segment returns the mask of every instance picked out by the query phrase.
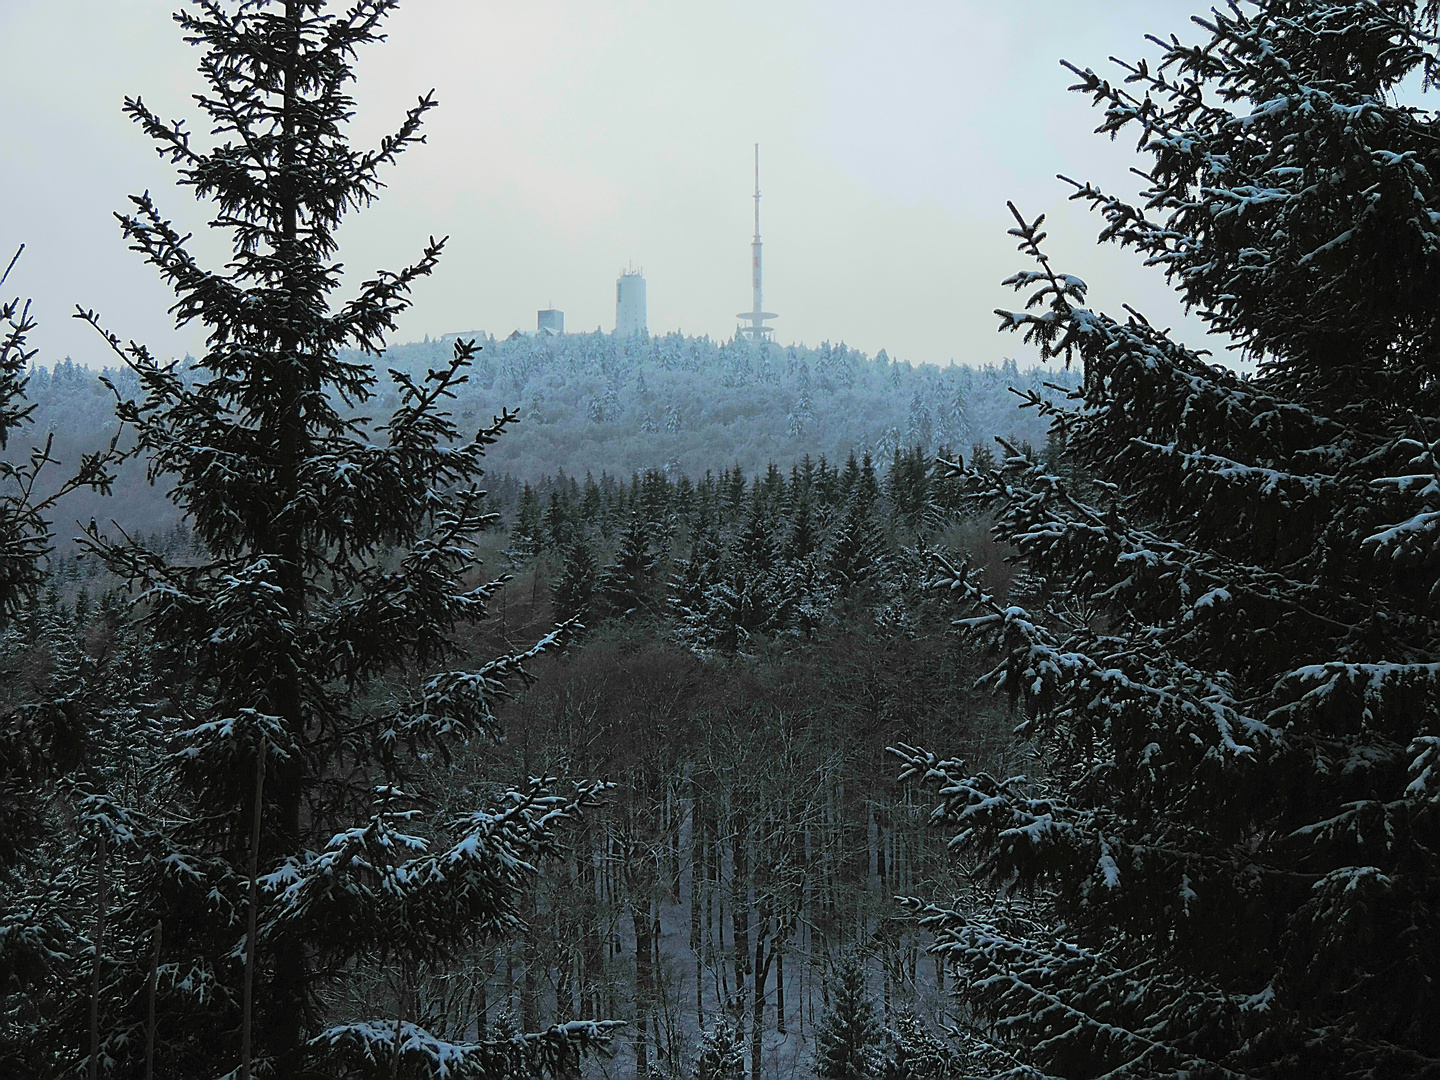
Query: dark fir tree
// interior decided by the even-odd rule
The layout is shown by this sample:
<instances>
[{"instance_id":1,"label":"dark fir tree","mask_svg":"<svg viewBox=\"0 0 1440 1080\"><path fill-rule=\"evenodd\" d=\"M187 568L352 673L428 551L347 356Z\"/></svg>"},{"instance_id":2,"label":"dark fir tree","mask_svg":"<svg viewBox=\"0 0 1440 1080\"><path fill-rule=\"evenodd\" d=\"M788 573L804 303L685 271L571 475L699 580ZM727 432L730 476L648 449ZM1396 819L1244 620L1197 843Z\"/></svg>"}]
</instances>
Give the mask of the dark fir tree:
<instances>
[{"instance_id":1,"label":"dark fir tree","mask_svg":"<svg viewBox=\"0 0 1440 1080\"><path fill-rule=\"evenodd\" d=\"M718 531L713 527L701 525L696 527L692 535L688 557L680 562L677 575L670 581L670 606L676 620L683 620L688 613L703 612L707 591L719 580L725 569L723 549Z\"/></svg>"},{"instance_id":2,"label":"dark fir tree","mask_svg":"<svg viewBox=\"0 0 1440 1080\"><path fill-rule=\"evenodd\" d=\"M563 488L550 492L548 503L540 523L540 531L546 545L553 550L562 551L569 547L574 537L575 530L568 497L568 491Z\"/></svg>"},{"instance_id":3,"label":"dark fir tree","mask_svg":"<svg viewBox=\"0 0 1440 1080\"><path fill-rule=\"evenodd\" d=\"M575 540L566 552L560 577L554 582L552 596L556 618L563 621L578 620L583 624L588 617L596 585L597 571L597 561L588 543L583 538Z\"/></svg>"},{"instance_id":4,"label":"dark fir tree","mask_svg":"<svg viewBox=\"0 0 1440 1080\"><path fill-rule=\"evenodd\" d=\"M819 526L813 506L810 489L801 489L793 496L789 522L784 541L783 554L787 560L799 560L807 558L817 550L820 541Z\"/></svg>"},{"instance_id":5,"label":"dark fir tree","mask_svg":"<svg viewBox=\"0 0 1440 1080\"><path fill-rule=\"evenodd\" d=\"M392 371L395 410L376 425L339 411L375 400L378 388L372 364L415 282L432 271L443 245L435 240L403 271L377 273L341 303L335 234L343 216L375 199L382 170L415 142L434 98L423 96L377 150L354 150L345 139L355 52L377 38L395 0L364 0L332 10L320 0L228 4L198 0L176 18L186 39L200 47L207 143L133 98L124 109L177 168L181 187L214 205L213 227L229 235L233 253L221 270L205 270L147 193L120 219L124 234L175 292L177 321L206 328L207 350L187 371L109 337L139 381L141 394L118 405L155 477L174 477L171 496L205 546L205 558L178 563L138 544L110 542L92 528L86 544L137 591L165 691L151 709L165 742L125 828L111 828L109 880L125 883L113 900L114 964L98 987L104 1054L123 1073L136 1074L145 1030L157 1031L155 1053L165 1075L497 1075L566 1069L594 1025L572 1024L533 1038L475 1044L462 1032L426 1027L410 992L415 980L465 947L517 925L517 899L555 824L590 799L589 789L561 797L536 782L491 809L459 807L445 795L443 762L460 741L495 735L494 702L552 636L525 655L464 663L456 635L483 617L490 586L467 587L475 533L490 523L478 486L483 453L513 417L462 436L447 410L476 348L457 340L450 361L419 378ZM332 987L367 977L392 979L356 1016L336 1012ZM161 971L157 993L142 989Z\"/></svg>"},{"instance_id":6,"label":"dark fir tree","mask_svg":"<svg viewBox=\"0 0 1440 1080\"><path fill-rule=\"evenodd\" d=\"M912 530L919 529L927 519L927 511L931 506L930 475L931 459L923 445L916 445L907 449L897 449L884 486L892 517Z\"/></svg>"},{"instance_id":7,"label":"dark fir tree","mask_svg":"<svg viewBox=\"0 0 1440 1080\"><path fill-rule=\"evenodd\" d=\"M1137 128L1151 167L1139 206L1076 185L1107 221L1104 233L1166 269L1185 302L1257 364L1252 379L1211 363L1134 315L1121 322L1085 308L1085 284L1051 268L1037 219L1012 230L1036 264L1010 281L1028 295L1027 312L1001 315L1051 356L1082 365L1081 406L1065 420L1065 448L1093 478L1089 497L1035 459L1011 452L998 475L972 471L970 483L1042 586L1024 603L990 597L957 566L942 565L941 584L969 598L964 629L991 637L1004 651L993 680L1012 695L1037 754L1027 776L968 775L962 764L911 752L907 770L935 781L977 873L1003 890L991 901L931 913L938 947L959 966L967 1005L1030 1068L1063 1077L1419 1077L1440 1073L1440 547L1440 305L1440 142L1435 114L1404 104L1402 86L1440 74L1434 3L1275 1L1199 18L1201 44L1156 39L1161 61L1122 65L1121 84L1077 68L1078 86L1105 108L1104 132Z\"/></svg>"},{"instance_id":8,"label":"dark fir tree","mask_svg":"<svg viewBox=\"0 0 1440 1080\"><path fill-rule=\"evenodd\" d=\"M971 446L970 466L972 470L984 473L993 472L996 467L996 461L993 449L990 445L982 443L976 443Z\"/></svg>"},{"instance_id":9,"label":"dark fir tree","mask_svg":"<svg viewBox=\"0 0 1440 1080\"><path fill-rule=\"evenodd\" d=\"M530 483L526 483L521 491L516 515L509 531L509 544L504 555L513 563L517 565L537 556L545 547L546 535L542 527L542 515L538 495Z\"/></svg>"},{"instance_id":10,"label":"dark fir tree","mask_svg":"<svg viewBox=\"0 0 1440 1080\"><path fill-rule=\"evenodd\" d=\"M628 523L620 533L613 562L603 570L598 581L598 592L609 613L620 616L641 612L651 603L652 577L657 561L652 546L652 537L656 527L637 512L632 512Z\"/></svg>"},{"instance_id":11,"label":"dark fir tree","mask_svg":"<svg viewBox=\"0 0 1440 1080\"><path fill-rule=\"evenodd\" d=\"M851 595L861 586L882 571L887 554L888 545L884 530L875 512L875 503L865 483L857 482L831 530L823 555L827 572L842 595Z\"/></svg>"}]
</instances>

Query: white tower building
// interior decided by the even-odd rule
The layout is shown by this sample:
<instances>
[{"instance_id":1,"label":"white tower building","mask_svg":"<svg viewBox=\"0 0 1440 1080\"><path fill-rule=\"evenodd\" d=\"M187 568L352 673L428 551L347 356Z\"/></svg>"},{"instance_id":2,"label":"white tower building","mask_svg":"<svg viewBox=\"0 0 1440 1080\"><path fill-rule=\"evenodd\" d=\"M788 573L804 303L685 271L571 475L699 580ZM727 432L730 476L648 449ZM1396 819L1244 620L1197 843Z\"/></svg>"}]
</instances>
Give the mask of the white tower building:
<instances>
[{"instance_id":1,"label":"white tower building","mask_svg":"<svg viewBox=\"0 0 1440 1080\"><path fill-rule=\"evenodd\" d=\"M760 214L759 159L757 142L755 147L754 235L752 241L752 310L736 315L743 323L737 330L738 334L752 342L770 341L775 330L765 324L765 320L776 318L776 314L763 311L762 260L762 245L760 231Z\"/></svg>"},{"instance_id":2,"label":"white tower building","mask_svg":"<svg viewBox=\"0 0 1440 1080\"><path fill-rule=\"evenodd\" d=\"M646 284L642 271L625 270L617 280L616 303L616 321L615 334L620 337L628 337L648 333L646 294Z\"/></svg>"}]
</instances>

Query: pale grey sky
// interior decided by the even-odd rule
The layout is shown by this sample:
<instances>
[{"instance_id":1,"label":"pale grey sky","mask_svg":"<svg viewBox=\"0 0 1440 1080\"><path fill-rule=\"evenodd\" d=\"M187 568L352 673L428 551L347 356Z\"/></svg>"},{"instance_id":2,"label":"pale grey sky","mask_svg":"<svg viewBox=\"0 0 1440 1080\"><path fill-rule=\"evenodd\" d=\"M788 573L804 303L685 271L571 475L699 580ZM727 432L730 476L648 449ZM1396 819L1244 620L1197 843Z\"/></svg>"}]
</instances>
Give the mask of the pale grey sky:
<instances>
[{"instance_id":1,"label":"pale grey sky","mask_svg":"<svg viewBox=\"0 0 1440 1080\"><path fill-rule=\"evenodd\" d=\"M645 269L651 329L728 337L748 299L753 142L761 142L767 304L782 341L839 341L919 362L987 362L1022 353L1018 339L996 335L992 309L1015 302L999 281L1024 264L1007 235L1006 199L1050 218L1056 262L1091 283L1094 305L1115 312L1126 301L1197 338L1161 279L1130 254L1093 245L1101 222L1067 200L1058 172L1135 192L1133 140L1112 143L1091 133L1100 114L1065 87L1073 80L1057 59L1103 67L1111 54L1132 58L1152 51L1143 33L1199 35L1187 16L1205 6L1181 0L1040 0L861 3L850 0L668 0L624 2L409 0L389 24L390 42L369 48L359 63L357 138L370 141L395 124L416 95L434 86L440 102L427 127L429 143L403 156L381 201L343 229L341 259L358 273L400 266L431 233L452 237L446 257L403 320L398 341L453 331L533 329L536 309L553 301L574 331L614 327L614 277L628 262ZM41 359L108 363L93 332L68 316L76 303L98 309L114 333L147 341L162 355L199 348L199 332L171 333L166 290L122 243L111 214L146 187L179 224L199 231L205 217L119 110L124 94L139 94L166 115L194 118L195 59L168 16L176 0L0 0L0 95L7 121L0 175L0 252L28 245L4 291L35 297ZM215 259L225 250L206 240L199 249Z\"/></svg>"}]
</instances>

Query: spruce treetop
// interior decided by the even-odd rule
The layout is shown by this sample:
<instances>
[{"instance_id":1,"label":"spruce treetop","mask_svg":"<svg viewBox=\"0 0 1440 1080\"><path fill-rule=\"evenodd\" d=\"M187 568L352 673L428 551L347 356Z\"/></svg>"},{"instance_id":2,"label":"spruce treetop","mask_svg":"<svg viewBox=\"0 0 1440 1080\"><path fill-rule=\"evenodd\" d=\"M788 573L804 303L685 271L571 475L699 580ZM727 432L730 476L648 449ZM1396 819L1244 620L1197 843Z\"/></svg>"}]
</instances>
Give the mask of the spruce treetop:
<instances>
[{"instance_id":1,"label":"spruce treetop","mask_svg":"<svg viewBox=\"0 0 1440 1080\"><path fill-rule=\"evenodd\" d=\"M498 735L494 706L537 654L564 643L563 627L522 653L477 662L465 655L460 632L482 619L497 582L475 585L474 537L496 519L483 506L482 456L515 415L463 434L448 408L478 349L459 339L448 362L417 376L390 371L396 405L379 421L358 414L377 393L373 365L417 281L433 271L444 243L432 238L401 272L378 272L341 301L336 227L378 196L382 171L416 143L434 95L424 94L376 149L351 148L353 62L360 47L377 41L396 0L360 0L339 9L318 0L193 0L175 21L201 53L203 138L131 97L124 108L177 170L180 185L215 208L210 227L229 234L232 255L221 269L204 268L147 192L119 220L124 235L174 290L176 321L204 325L208 347L189 371L107 333L107 340L138 378L140 394L117 405L153 475L173 481L171 496L205 547L201 560L181 562L92 526L83 542L134 588L167 693L159 706L167 752L150 765L146 830L115 857L131 859L129 913L149 927L160 918L169 961L204 974L171 995L168 1056L197 1072L371 1072L380 1064L465 1075L564 1070L603 1026L577 1022L543 1034L490 1044L420 1026L406 988L424 970L519 925L519 900L560 823L595 801L596 784L559 796L540 778L504 795L499 807L447 811L439 769L467 740ZM373 964L400 973L394 1001L378 1016L335 1016L325 1004L327 986Z\"/></svg>"}]
</instances>

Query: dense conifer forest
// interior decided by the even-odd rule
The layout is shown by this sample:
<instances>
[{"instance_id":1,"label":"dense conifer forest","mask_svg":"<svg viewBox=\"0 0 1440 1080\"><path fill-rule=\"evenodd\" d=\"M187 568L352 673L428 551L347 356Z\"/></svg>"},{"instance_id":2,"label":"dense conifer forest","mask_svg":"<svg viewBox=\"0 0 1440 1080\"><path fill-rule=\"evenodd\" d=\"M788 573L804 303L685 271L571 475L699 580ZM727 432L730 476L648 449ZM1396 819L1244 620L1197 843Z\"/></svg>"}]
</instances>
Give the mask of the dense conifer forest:
<instances>
[{"instance_id":1,"label":"dense conifer forest","mask_svg":"<svg viewBox=\"0 0 1440 1080\"><path fill-rule=\"evenodd\" d=\"M422 96L375 150L347 143L353 56L378 42L394 0L197 3L176 17L200 58L204 139L131 97L124 108L233 243L229 263L206 270L164 215L168 192L132 197L121 234L174 292L176 317L208 330L205 355L166 363L81 309L108 354L104 373L35 356L24 298L0 308L0 1075L33 1077L622 1077L643 1080L1427 1077L1440 1073L1440 755L1437 602L1440 200L1436 119L1403 96L1440 76L1440 6L1399 0L1267 1L1212 11L1109 76L1066 61L1108 134L1135 134L1148 165L1135 203L1071 181L1111 240L1163 269L1184 300L1255 365L1246 377L1126 311L1123 319L1087 308L1085 281L1051 264L1043 221L1012 205L1021 310L997 313L1047 361L1041 369L914 366L849 350L670 337L454 335L386 349L399 315L442 260L443 244L341 296L335 230L374 198L436 103Z\"/></svg>"}]
</instances>

